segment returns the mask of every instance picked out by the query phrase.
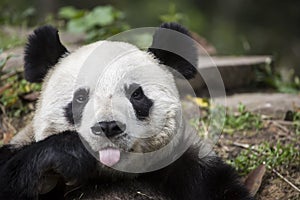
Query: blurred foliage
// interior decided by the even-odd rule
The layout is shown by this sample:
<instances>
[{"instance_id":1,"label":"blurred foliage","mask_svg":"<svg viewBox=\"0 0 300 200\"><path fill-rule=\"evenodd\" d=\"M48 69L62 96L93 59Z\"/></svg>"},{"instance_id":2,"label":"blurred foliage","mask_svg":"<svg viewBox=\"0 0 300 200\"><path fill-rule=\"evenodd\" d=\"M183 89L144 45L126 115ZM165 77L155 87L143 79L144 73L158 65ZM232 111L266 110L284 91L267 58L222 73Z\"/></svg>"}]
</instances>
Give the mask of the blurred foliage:
<instances>
[{"instance_id":1,"label":"blurred foliage","mask_svg":"<svg viewBox=\"0 0 300 200\"><path fill-rule=\"evenodd\" d=\"M44 17L51 15L53 19L60 7L70 5L82 9L91 9L100 5L111 4L115 7L121 9L126 15L126 21L133 27L157 26L162 21L177 21L203 36L216 47L217 51L221 54L237 55L246 54L266 54L277 55L280 66L286 68L292 68L296 69L296 74L300 75L300 61L299 57L300 37L299 31L300 21L300 1L295 0L279 1L263 0L258 2L246 0L242 0L238 1L234 0L171 0L129 0L117 1L99 0L81 1L67 0L63 1L55 0L51 1L47 0L2 0L0 3L0 20L1 24L15 25L28 24L31 26L47 22Z\"/></svg>"},{"instance_id":2,"label":"blurred foliage","mask_svg":"<svg viewBox=\"0 0 300 200\"><path fill-rule=\"evenodd\" d=\"M10 77L6 80L5 81L0 83L0 87L4 87L6 88L0 96L0 104L4 106L6 110L6 113L8 117L19 117L22 115L29 113L33 108L28 107L27 103L20 97L35 91L39 91L41 90L41 86L40 84L32 83L27 82L22 76L21 73L16 73L16 74Z\"/></svg>"},{"instance_id":3,"label":"blurred foliage","mask_svg":"<svg viewBox=\"0 0 300 200\"><path fill-rule=\"evenodd\" d=\"M18 11L14 10L12 6L8 6L8 9L1 9L0 20L0 24L9 25L15 25L19 26L20 25L25 26L32 25L37 14L36 11L37 10L33 7L28 7L25 9L21 11L19 9Z\"/></svg>"},{"instance_id":4,"label":"blurred foliage","mask_svg":"<svg viewBox=\"0 0 300 200\"><path fill-rule=\"evenodd\" d=\"M300 110L299 110L293 113L293 123L295 130L296 134L299 135L300 135Z\"/></svg>"},{"instance_id":5,"label":"blurred foliage","mask_svg":"<svg viewBox=\"0 0 300 200\"><path fill-rule=\"evenodd\" d=\"M290 73L288 74L288 78L284 78L287 80L284 80L283 73L276 71L269 65L266 66L261 68L257 68L256 71L256 76L258 83L259 84L270 87L280 92L287 93L299 93L300 91L300 79L296 74L295 76L294 70L290 70Z\"/></svg>"},{"instance_id":6,"label":"blurred foliage","mask_svg":"<svg viewBox=\"0 0 300 200\"><path fill-rule=\"evenodd\" d=\"M0 60L0 75L2 75L2 73L1 73L7 62L12 56L13 55L10 55L5 57L1 59ZM0 48L0 56L3 52L3 49Z\"/></svg>"},{"instance_id":7,"label":"blurred foliage","mask_svg":"<svg viewBox=\"0 0 300 200\"><path fill-rule=\"evenodd\" d=\"M166 14L159 15L161 16L159 17L162 22L176 22L182 24L186 24L187 22L187 16L185 14L178 12L178 11L175 4L173 3L172 2L169 6L168 11Z\"/></svg>"},{"instance_id":8,"label":"blurred foliage","mask_svg":"<svg viewBox=\"0 0 300 200\"><path fill-rule=\"evenodd\" d=\"M220 134L220 133L223 129L226 117L226 109L224 106L216 105L211 101L209 99L196 97L192 97L188 95L186 99L186 100L191 101L199 107L200 114L201 118L192 118L189 122L191 126L195 128L202 139L209 139L213 141L215 141L219 138Z\"/></svg>"},{"instance_id":9,"label":"blurred foliage","mask_svg":"<svg viewBox=\"0 0 300 200\"><path fill-rule=\"evenodd\" d=\"M24 44L25 41L24 38L21 38L16 35L12 34L8 34L6 33L2 30L0 30L0 49L4 50L8 49Z\"/></svg>"},{"instance_id":10,"label":"blurred foliage","mask_svg":"<svg viewBox=\"0 0 300 200\"><path fill-rule=\"evenodd\" d=\"M288 168L291 164L296 166L300 166L300 153L298 149L292 144L288 144L284 145L280 143L275 144L277 145L272 145L268 142L255 146L251 148L242 150L238 156L234 159L228 162L232 165L242 174L240 175L245 175L256 168L261 164L265 164L269 168L278 168L276 167Z\"/></svg>"},{"instance_id":11,"label":"blurred foliage","mask_svg":"<svg viewBox=\"0 0 300 200\"><path fill-rule=\"evenodd\" d=\"M26 81L23 77L21 72L4 72L3 69L6 63L12 56L13 55L9 55L4 58L0 59L0 105L5 107L5 110L8 117L19 117L24 114L26 114L31 110L28 106L25 101L20 98L23 95L31 93L35 91L40 91L42 85L38 84L33 84ZM0 50L0 55L2 52L2 50ZM6 77L4 76L7 75Z\"/></svg>"},{"instance_id":12,"label":"blurred foliage","mask_svg":"<svg viewBox=\"0 0 300 200\"><path fill-rule=\"evenodd\" d=\"M61 19L67 20L67 30L74 33L83 33L87 34L87 42L95 41L97 40L106 38L110 36L129 29L129 25L124 21L125 18L124 13L118 10L111 6L97 6L91 11L76 9L74 7L68 6L69 7L64 7L59 10L58 15Z\"/></svg>"}]
</instances>

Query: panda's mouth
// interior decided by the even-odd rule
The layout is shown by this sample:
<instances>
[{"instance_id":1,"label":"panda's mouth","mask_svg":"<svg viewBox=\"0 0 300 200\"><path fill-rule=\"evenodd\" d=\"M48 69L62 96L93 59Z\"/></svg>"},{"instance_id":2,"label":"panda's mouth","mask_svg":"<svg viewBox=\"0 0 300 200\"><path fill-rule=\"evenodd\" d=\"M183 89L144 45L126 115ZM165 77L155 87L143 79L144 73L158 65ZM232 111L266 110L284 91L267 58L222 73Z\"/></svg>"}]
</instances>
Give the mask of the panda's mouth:
<instances>
[{"instance_id":1,"label":"panda's mouth","mask_svg":"<svg viewBox=\"0 0 300 200\"><path fill-rule=\"evenodd\" d=\"M120 160L120 154L121 156L120 150L115 148L109 147L108 147L99 151L99 159L101 163L109 167L111 167L118 163Z\"/></svg>"}]
</instances>

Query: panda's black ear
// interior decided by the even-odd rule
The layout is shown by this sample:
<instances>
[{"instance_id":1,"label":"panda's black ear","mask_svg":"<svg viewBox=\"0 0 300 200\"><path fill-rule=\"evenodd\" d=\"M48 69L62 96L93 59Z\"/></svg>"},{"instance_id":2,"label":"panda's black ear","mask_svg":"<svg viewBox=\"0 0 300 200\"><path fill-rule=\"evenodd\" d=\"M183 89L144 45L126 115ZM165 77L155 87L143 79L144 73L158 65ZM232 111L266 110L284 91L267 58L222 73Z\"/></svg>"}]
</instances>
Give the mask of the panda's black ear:
<instances>
[{"instance_id":1,"label":"panda's black ear","mask_svg":"<svg viewBox=\"0 0 300 200\"><path fill-rule=\"evenodd\" d=\"M51 26L47 25L41 27L34 30L33 34L29 35L27 44L26 45L24 53L24 75L26 80L30 82L41 82L51 67L54 66L63 55L69 51L61 44L58 33L58 30Z\"/></svg>"},{"instance_id":2,"label":"panda's black ear","mask_svg":"<svg viewBox=\"0 0 300 200\"><path fill-rule=\"evenodd\" d=\"M197 71L196 69L198 60L197 48L193 39L191 39L191 36L188 30L182 26L176 23L163 23L157 30L154 34L152 44L149 48L148 51L152 53L161 63L170 67L174 69L181 74L187 79L190 79L194 77ZM164 31L167 29L179 32L181 34L175 34L171 31ZM176 53L174 53L169 51L174 51L175 49Z\"/></svg>"}]
</instances>

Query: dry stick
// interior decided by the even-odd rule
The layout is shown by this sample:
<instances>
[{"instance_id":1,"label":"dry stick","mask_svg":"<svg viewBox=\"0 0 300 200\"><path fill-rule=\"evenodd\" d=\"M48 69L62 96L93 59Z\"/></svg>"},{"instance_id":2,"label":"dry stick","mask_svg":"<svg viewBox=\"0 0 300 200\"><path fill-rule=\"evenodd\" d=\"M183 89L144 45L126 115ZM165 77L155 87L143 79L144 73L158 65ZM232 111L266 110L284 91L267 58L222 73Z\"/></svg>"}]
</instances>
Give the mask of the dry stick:
<instances>
[{"instance_id":1,"label":"dry stick","mask_svg":"<svg viewBox=\"0 0 300 200\"><path fill-rule=\"evenodd\" d=\"M18 74L19 73L23 72L21 71L15 70L17 71L12 71L2 75L0 78L0 81L4 81L13 76Z\"/></svg>"},{"instance_id":2,"label":"dry stick","mask_svg":"<svg viewBox=\"0 0 300 200\"><path fill-rule=\"evenodd\" d=\"M11 84L7 84L1 87L0 88L0 95L1 95L8 89L13 85Z\"/></svg>"},{"instance_id":3,"label":"dry stick","mask_svg":"<svg viewBox=\"0 0 300 200\"><path fill-rule=\"evenodd\" d=\"M142 196L146 197L150 199L154 199L150 196L148 196L148 195L143 193L139 191L136 192L136 193Z\"/></svg>"},{"instance_id":4,"label":"dry stick","mask_svg":"<svg viewBox=\"0 0 300 200\"><path fill-rule=\"evenodd\" d=\"M289 133L289 130L285 127L279 123L275 121L271 121L269 122L273 124L282 130L286 133Z\"/></svg>"},{"instance_id":5,"label":"dry stick","mask_svg":"<svg viewBox=\"0 0 300 200\"><path fill-rule=\"evenodd\" d=\"M282 125L289 126L293 126L293 121L287 121L281 120L277 120L274 122L278 123Z\"/></svg>"},{"instance_id":6,"label":"dry stick","mask_svg":"<svg viewBox=\"0 0 300 200\"><path fill-rule=\"evenodd\" d=\"M269 166L266 166L270 169L280 178L292 187L297 191L300 192L300 189L292 183L277 171ZM239 147L250 150L252 150L256 153L255 154L260 155L262 154L255 149L250 147L251 146L247 144L237 143L239 142L234 142L233 145Z\"/></svg>"},{"instance_id":7,"label":"dry stick","mask_svg":"<svg viewBox=\"0 0 300 200\"><path fill-rule=\"evenodd\" d=\"M296 190L299 192L300 192L300 189L288 180L282 175L277 171L274 169L272 169L272 173L273 172L282 179Z\"/></svg>"}]
</instances>

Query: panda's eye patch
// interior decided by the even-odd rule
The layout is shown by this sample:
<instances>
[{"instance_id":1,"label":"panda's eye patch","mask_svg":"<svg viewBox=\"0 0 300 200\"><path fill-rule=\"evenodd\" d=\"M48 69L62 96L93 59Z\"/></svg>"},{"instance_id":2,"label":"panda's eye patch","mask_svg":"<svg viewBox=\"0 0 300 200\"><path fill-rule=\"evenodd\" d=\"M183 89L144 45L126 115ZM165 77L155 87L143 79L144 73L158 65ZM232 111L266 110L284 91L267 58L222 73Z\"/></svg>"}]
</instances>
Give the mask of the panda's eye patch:
<instances>
[{"instance_id":1,"label":"panda's eye patch","mask_svg":"<svg viewBox=\"0 0 300 200\"><path fill-rule=\"evenodd\" d=\"M151 106L152 108L153 102L153 101L146 96L141 86L135 83L132 84L125 88L126 94L127 97L132 105L135 112L136 116L139 120L144 120L148 117L149 117Z\"/></svg>"},{"instance_id":2,"label":"panda's eye patch","mask_svg":"<svg viewBox=\"0 0 300 200\"><path fill-rule=\"evenodd\" d=\"M131 98L132 98L136 100L141 100L142 99L144 95L143 91L141 87L139 87L132 93Z\"/></svg>"},{"instance_id":3,"label":"panda's eye patch","mask_svg":"<svg viewBox=\"0 0 300 200\"><path fill-rule=\"evenodd\" d=\"M78 89L74 94L74 99L76 102L77 103L81 104L86 102L88 99L89 95L89 91L85 89Z\"/></svg>"},{"instance_id":4,"label":"panda's eye patch","mask_svg":"<svg viewBox=\"0 0 300 200\"><path fill-rule=\"evenodd\" d=\"M142 88L139 84L134 83L132 84L131 84L125 88L127 98L129 99L136 100L140 100L145 96Z\"/></svg>"},{"instance_id":5,"label":"panda's eye patch","mask_svg":"<svg viewBox=\"0 0 300 200\"><path fill-rule=\"evenodd\" d=\"M76 90L73 96L73 100L67 104L67 105L65 108L65 116L69 123L74 124L78 123L81 121L82 115L83 110L89 99L89 90L85 88L78 88L80 89Z\"/></svg>"}]
</instances>

